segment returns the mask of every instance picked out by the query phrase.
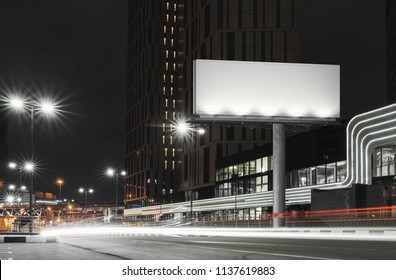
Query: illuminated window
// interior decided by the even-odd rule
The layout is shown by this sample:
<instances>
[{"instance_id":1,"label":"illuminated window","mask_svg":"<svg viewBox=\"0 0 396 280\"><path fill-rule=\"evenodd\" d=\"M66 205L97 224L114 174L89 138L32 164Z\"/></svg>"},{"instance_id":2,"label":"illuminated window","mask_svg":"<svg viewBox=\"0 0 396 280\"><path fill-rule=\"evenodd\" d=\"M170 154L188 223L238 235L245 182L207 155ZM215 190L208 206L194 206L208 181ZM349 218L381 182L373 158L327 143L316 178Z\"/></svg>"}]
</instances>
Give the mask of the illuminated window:
<instances>
[{"instance_id":1,"label":"illuminated window","mask_svg":"<svg viewBox=\"0 0 396 280\"><path fill-rule=\"evenodd\" d=\"M163 132L165 132L165 123L163 123Z\"/></svg>"},{"instance_id":2,"label":"illuminated window","mask_svg":"<svg viewBox=\"0 0 396 280\"><path fill-rule=\"evenodd\" d=\"M175 112L172 113L172 118L175 119Z\"/></svg>"},{"instance_id":3,"label":"illuminated window","mask_svg":"<svg viewBox=\"0 0 396 280\"><path fill-rule=\"evenodd\" d=\"M169 56L169 52L170 51L166 50L166 58L170 57Z\"/></svg>"},{"instance_id":4,"label":"illuminated window","mask_svg":"<svg viewBox=\"0 0 396 280\"><path fill-rule=\"evenodd\" d=\"M176 104L175 100L173 100L173 108L175 108L175 104Z\"/></svg>"},{"instance_id":5,"label":"illuminated window","mask_svg":"<svg viewBox=\"0 0 396 280\"><path fill-rule=\"evenodd\" d=\"M166 46L166 38L162 39L164 40L164 46Z\"/></svg>"},{"instance_id":6,"label":"illuminated window","mask_svg":"<svg viewBox=\"0 0 396 280\"><path fill-rule=\"evenodd\" d=\"M170 132L174 131L173 130L173 124L171 122L170 127Z\"/></svg>"},{"instance_id":7,"label":"illuminated window","mask_svg":"<svg viewBox=\"0 0 396 280\"><path fill-rule=\"evenodd\" d=\"M165 144L165 136L163 134L162 139L163 144Z\"/></svg>"},{"instance_id":8,"label":"illuminated window","mask_svg":"<svg viewBox=\"0 0 396 280\"><path fill-rule=\"evenodd\" d=\"M169 22L169 14L167 14L166 17L166 21Z\"/></svg>"},{"instance_id":9,"label":"illuminated window","mask_svg":"<svg viewBox=\"0 0 396 280\"><path fill-rule=\"evenodd\" d=\"M169 2L166 3L167 10L169 10Z\"/></svg>"},{"instance_id":10,"label":"illuminated window","mask_svg":"<svg viewBox=\"0 0 396 280\"><path fill-rule=\"evenodd\" d=\"M173 83L173 76L172 74L170 79L171 83Z\"/></svg>"},{"instance_id":11,"label":"illuminated window","mask_svg":"<svg viewBox=\"0 0 396 280\"><path fill-rule=\"evenodd\" d=\"M171 33L173 36L174 32L174 27L171 27Z\"/></svg>"},{"instance_id":12,"label":"illuminated window","mask_svg":"<svg viewBox=\"0 0 396 280\"><path fill-rule=\"evenodd\" d=\"M165 65L167 67L165 67L167 71L169 67L168 62L166 62Z\"/></svg>"},{"instance_id":13,"label":"illuminated window","mask_svg":"<svg viewBox=\"0 0 396 280\"><path fill-rule=\"evenodd\" d=\"M173 87L170 88L171 95L173 95Z\"/></svg>"},{"instance_id":14,"label":"illuminated window","mask_svg":"<svg viewBox=\"0 0 396 280\"><path fill-rule=\"evenodd\" d=\"M173 147L172 152L172 156L175 157L175 149Z\"/></svg>"},{"instance_id":15,"label":"illuminated window","mask_svg":"<svg viewBox=\"0 0 396 280\"><path fill-rule=\"evenodd\" d=\"M164 149L165 155L166 158L168 155L168 149L166 148Z\"/></svg>"},{"instance_id":16,"label":"illuminated window","mask_svg":"<svg viewBox=\"0 0 396 280\"><path fill-rule=\"evenodd\" d=\"M173 52L173 57L176 58L176 51Z\"/></svg>"},{"instance_id":17,"label":"illuminated window","mask_svg":"<svg viewBox=\"0 0 396 280\"><path fill-rule=\"evenodd\" d=\"M168 107L168 99L165 99L165 106Z\"/></svg>"},{"instance_id":18,"label":"illuminated window","mask_svg":"<svg viewBox=\"0 0 396 280\"><path fill-rule=\"evenodd\" d=\"M166 80L166 75L164 73L163 78L163 82L167 81Z\"/></svg>"},{"instance_id":19,"label":"illuminated window","mask_svg":"<svg viewBox=\"0 0 396 280\"><path fill-rule=\"evenodd\" d=\"M172 169L175 169L175 161L172 161Z\"/></svg>"},{"instance_id":20,"label":"illuminated window","mask_svg":"<svg viewBox=\"0 0 396 280\"><path fill-rule=\"evenodd\" d=\"M166 89L164 85L163 90L163 94L166 94Z\"/></svg>"},{"instance_id":21,"label":"illuminated window","mask_svg":"<svg viewBox=\"0 0 396 280\"><path fill-rule=\"evenodd\" d=\"M164 33L166 33L167 28L165 24L164 26L163 30L164 28Z\"/></svg>"},{"instance_id":22,"label":"illuminated window","mask_svg":"<svg viewBox=\"0 0 396 280\"><path fill-rule=\"evenodd\" d=\"M173 45L174 40L172 38L171 41L171 45L173 48L174 43Z\"/></svg>"},{"instance_id":23,"label":"illuminated window","mask_svg":"<svg viewBox=\"0 0 396 280\"><path fill-rule=\"evenodd\" d=\"M169 168L168 167L167 164L167 160L165 160L164 165L165 169Z\"/></svg>"},{"instance_id":24,"label":"illuminated window","mask_svg":"<svg viewBox=\"0 0 396 280\"><path fill-rule=\"evenodd\" d=\"M172 146L173 142L173 138L174 137L170 136L170 143Z\"/></svg>"},{"instance_id":25,"label":"illuminated window","mask_svg":"<svg viewBox=\"0 0 396 280\"><path fill-rule=\"evenodd\" d=\"M174 21L176 24L176 15L174 15Z\"/></svg>"},{"instance_id":26,"label":"illuminated window","mask_svg":"<svg viewBox=\"0 0 396 280\"><path fill-rule=\"evenodd\" d=\"M176 70L176 63L173 63L173 70Z\"/></svg>"},{"instance_id":27,"label":"illuminated window","mask_svg":"<svg viewBox=\"0 0 396 280\"><path fill-rule=\"evenodd\" d=\"M174 11L176 11L177 7L176 2L174 5Z\"/></svg>"},{"instance_id":28,"label":"illuminated window","mask_svg":"<svg viewBox=\"0 0 396 280\"><path fill-rule=\"evenodd\" d=\"M165 118L168 119L168 111L165 111Z\"/></svg>"}]
</instances>

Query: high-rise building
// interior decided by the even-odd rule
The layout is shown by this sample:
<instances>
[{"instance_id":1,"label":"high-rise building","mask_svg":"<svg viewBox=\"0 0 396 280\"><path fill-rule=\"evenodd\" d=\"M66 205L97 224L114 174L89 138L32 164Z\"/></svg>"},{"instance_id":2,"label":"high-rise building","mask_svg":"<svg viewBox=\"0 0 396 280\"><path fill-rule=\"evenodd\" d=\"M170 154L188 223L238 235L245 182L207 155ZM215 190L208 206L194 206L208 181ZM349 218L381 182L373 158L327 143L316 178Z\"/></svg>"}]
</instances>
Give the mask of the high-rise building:
<instances>
[{"instance_id":1,"label":"high-rise building","mask_svg":"<svg viewBox=\"0 0 396 280\"><path fill-rule=\"evenodd\" d=\"M188 141L175 135L175 126L178 119L189 118L192 112L193 76L193 60L204 59L288 62L298 62L297 8L294 0L219 0L213 1L201 0L193 1L171 0L129 0L128 38L128 79L127 102L127 125L126 130L127 144L126 167L129 175L126 177L124 198L127 208L181 200L190 200L192 188L194 199L214 197L215 173L216 160L251 149L271 141L271 130L243 126L206 125L204 135L191 134Z\"/></svg>"},{"instance_id":2,"label":"high-rise building","mask_svg":"<svg viewBox=\"0 0 396 280\"><path fill-rule=\"evenodd\" d=\"M181 103L181 97L179 93L180 65L182 55L180 46L182 33L181 24L182 11L183 7L182 1L174 0L165 1L151 0L130 0L128 7L129 11L128 30L128 51L127 108L126 134L127 140L126 168L128 172L125 183L125 190L124 199L127 208L158 203L158 200L167 201L174 199L180 184L180 169L179 162L181 151L172 135L174 123Z\"/></svg>"},{"instance_id":3,"label":"high-rise building","mask_svg":"<svg viewBox=\"0 0 396 280\"><path fill-rule=\"evenodd\" d=\"M388 104L395 103L396 101L396 5L395 1L387 0L386 3L386 36L387 58L387 84L388 100Z\"/></svg>"}]
</instances>

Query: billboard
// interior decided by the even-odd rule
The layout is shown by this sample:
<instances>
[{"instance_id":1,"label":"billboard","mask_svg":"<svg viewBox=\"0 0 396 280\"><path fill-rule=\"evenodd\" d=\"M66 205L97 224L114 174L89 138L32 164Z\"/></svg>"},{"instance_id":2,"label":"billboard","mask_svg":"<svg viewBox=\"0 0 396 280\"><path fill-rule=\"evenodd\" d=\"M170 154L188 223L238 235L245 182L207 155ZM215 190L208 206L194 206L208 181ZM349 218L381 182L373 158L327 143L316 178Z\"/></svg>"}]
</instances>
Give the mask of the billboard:
<instances>
[{"instance_id":1,"label":"billboard","mask_svg":"<svg viewBox=\"0 0 396 280\"><path fill-rule=\"evenodd\" d=\"M193 116L196 121L210 121L221 120L225 121L236 120L291 121L295 120L302 121L333 120L340 117L340 65L306 64L257 62L212 60L194 60Z\"/></svg>"}]
</instances>

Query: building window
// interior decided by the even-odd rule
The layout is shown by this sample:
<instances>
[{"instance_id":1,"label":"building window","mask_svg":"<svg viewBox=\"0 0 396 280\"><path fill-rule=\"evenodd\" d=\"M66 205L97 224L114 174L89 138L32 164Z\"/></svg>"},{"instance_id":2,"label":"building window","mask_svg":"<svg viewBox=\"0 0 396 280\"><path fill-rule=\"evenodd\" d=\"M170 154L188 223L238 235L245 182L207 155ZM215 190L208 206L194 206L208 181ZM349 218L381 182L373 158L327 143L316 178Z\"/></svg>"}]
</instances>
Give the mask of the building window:
<instances>
[{"instance_id":1,"label":"building window","mask_svg":"<svg viewBox=\"0 0 396 280\"><path fill-rule=\"evenodd\" d=\"M166 40L168 39L164 38L163 40L164 42L164 46L166 46Z\"/></svg>"},{"instance_id":2,"label":"building window","mask_svg":"<svg viewBox=\"0 0 396 280\"><path fill-rule=\"evenodd\" d=\"M165 107L168 107L168 99L165 99Z\"/></svg>"},{"instance_id":3,"label":"building window","mask_svg":"<svg viewBox=\"0 0 396 280\"><path fill-rule=\"evenodd\" d=\"M164 168L167 169L168 167L168 163L166 159L164 163Z\"/></svg>"},{"instance_id":4,"label":"building window","mask_svg":"<svg viewBox=\"0 0 396 280\"><path fill-rule=\"evenodd\" d=\"M162 143L165 144L165 136L163 134L162 139Z\"/></svg>"},{"instance_id":5,"label":"building window","mask_svg":"<svg viewBox=\"0 0 396 280\"><path fill-rule=\"evenodd\" d=\"M168 155L168 149L166 148L164 149L165 157L169 156Z\"/></svg>"},{"instance_id":6,"label":"building window","mask_svg":"<svg viewBox=\"0 0 396 280\"><path fill-rule=\"evenodd\" d=\"M163 29L164 31L164 33L166 33L167 28L165 24Z\"/></svg>"}]
</instances>

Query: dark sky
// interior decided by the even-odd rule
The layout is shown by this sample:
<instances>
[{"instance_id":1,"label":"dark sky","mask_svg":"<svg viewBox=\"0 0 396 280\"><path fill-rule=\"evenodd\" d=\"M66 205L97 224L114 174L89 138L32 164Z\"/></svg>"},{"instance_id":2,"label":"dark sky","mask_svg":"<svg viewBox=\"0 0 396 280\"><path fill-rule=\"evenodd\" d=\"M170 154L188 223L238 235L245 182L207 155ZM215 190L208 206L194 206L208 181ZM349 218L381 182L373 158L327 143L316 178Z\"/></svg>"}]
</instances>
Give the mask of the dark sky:
<instances>
[{"instance_id":1,"label":"dark sky","mask_svg":"<svg viewBox=\"0 0 396 280\"><path fill-rule=\"evenodd\" d=\"M300 58L301 62L309 63L340 64L341 72L341 119L348 119L357 114L386 105L386 88L385 7L385 0L299 0Z\"/></svg>"},{"instance_id":2,"label":"dark sky","mask_svg":"<svg viewBox=\"0 0 396 280\"><path fill-rule=\"evenodd\" d=\"M58 189L54 183L56 177L61 176L66 180L61 196L69 198L78 198L77 189L81 186L93 187L97 191L94 200L114 200L114 185L102 174L108 164L122 168L125 148L124 130L126 73L127 0L0 0L0 90L9 91L34 92L38 94L54 96L60 101L65 112L61 118L51 126L42 121L37 121L35 128L35 158L41 163L34 189L58 193ZM299 0L300 62L341 64L341 118L345 119L361 112L385 105L385 50L384 1L374 0ZM10 158L26 158L29 154L29 144L28 120L9 115Z\"/></svg>"},{"instance_id":3,"label":"dark sky","mask_svg":"<svg viewBox=\"0 0 396 280\"><path fill-rule=\"evenodd\" d=\"M108 165L118 166L122 169L125 148L124 129L126 74L127 0L77 0L73 1L47 0L0 0L0 88L4 91L21 91L27 96L32 96L30 92L57 98L65 112L61 118L49 127L46 122L37 120L34 134L35 146L35 160L39 162L40 169L35 180L35 190L51 191L58 195L58 189L54 183L57 176L63 177L65 182L61 197L78 198L77 189L81 186L93 187L97 192L92 199L103 200L115 200L114 184L102 174ZM22 120L14 115L9 115L9 144L10 159L26 158L29 154L29 119Z\"/></svg>"}]
</instances>

